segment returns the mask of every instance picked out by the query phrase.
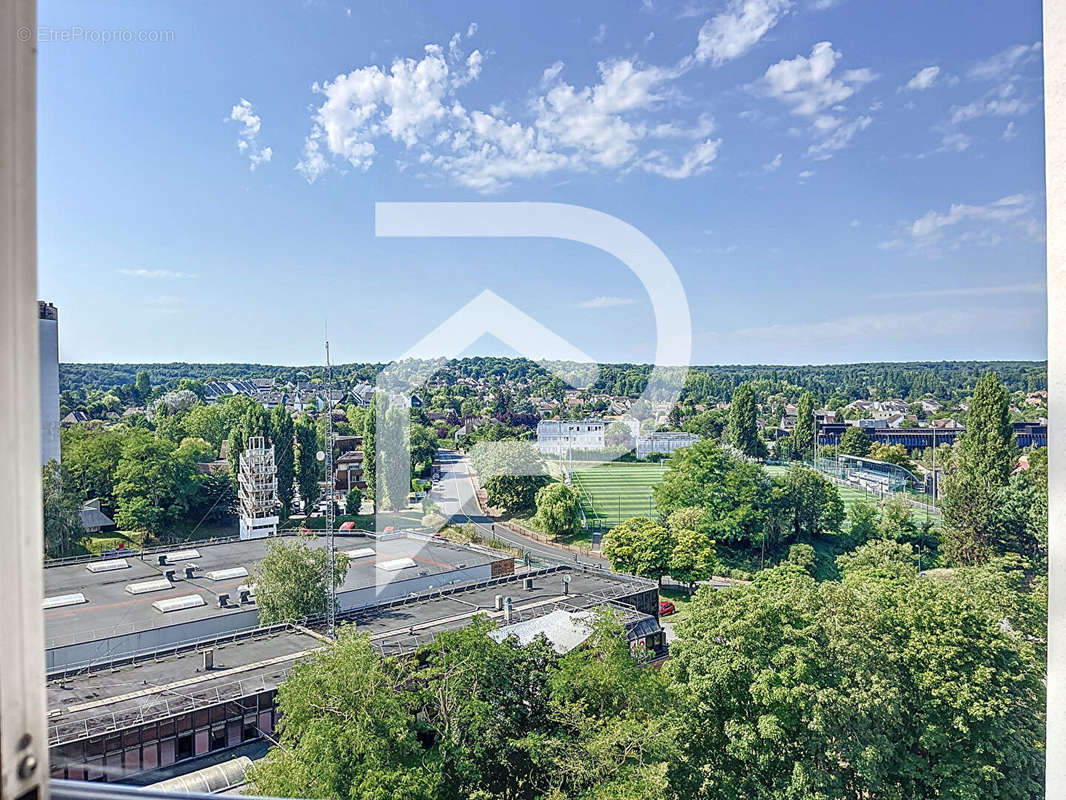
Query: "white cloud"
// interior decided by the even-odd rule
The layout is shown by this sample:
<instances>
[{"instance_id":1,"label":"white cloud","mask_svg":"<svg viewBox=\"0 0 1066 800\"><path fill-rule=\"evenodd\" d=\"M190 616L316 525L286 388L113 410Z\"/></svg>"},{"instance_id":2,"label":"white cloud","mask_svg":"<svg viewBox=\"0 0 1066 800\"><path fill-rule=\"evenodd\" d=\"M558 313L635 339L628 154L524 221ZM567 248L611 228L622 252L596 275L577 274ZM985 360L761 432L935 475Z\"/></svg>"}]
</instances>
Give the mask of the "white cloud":
<instances>
[{"instance_id":1,"label":"white cloud","mask_svg":"<svg viewBox=\"0 0 1066 800\"><path fill-rule=\"evenodd\" d=\"M578 306L583 309L606 308L630 305L634 304L637 300L630 298L626 298L615 296L597 296L580 302Z\"/></svg>"},{"instance_id":2,"label":"white cloud","mask_svg":"<svg viewBox=\"0 0 1066 800\"><path fill-rule=\"evenodd\" d=\"M874 297L885 299L893 299L915 297L976 297L1034 293L1041 294L1046 293L1046 284L1042 282L1029 282L995 286L966 287L926 290L919 290L897 293L883 293L874 295Z\"/></svg>"},{"instance_id":3,"label":"white cloud","mask_svg":"<svg viewBox=\"0 0 1066 800\"><path fill-rule=\"evenodd\" d=\"M1042 43L1038 41L1030 45L1015 45L985 60L976 63L968 73L969 77L981 80L999 80L1016 67L1038 56L1042 49Z\"/></svg>"},{"instance_id":4,"label":"white cloud","mask_svg":"<svg viewBox=\"0 0 1066 800\"><path fill-rule=\"evenodd\" d=\"M849 226L853 228L856 228L861 226L861 222L860 220L856 218L857 219L853 219L849 222Z\"/></svg>"},{"instance_id":5,"label":"white cloud","mask_svg":"<svg viewBox=\"0 0 1066 800\"><path fill-rule=\"evenodd\" d=\"M783 103L793 114L810 120L810 132L816 141L808 148L807 155L817 159L829 158L836 151L846 146L858 132L866 129L872 123L872 116L863 115L851 120L846 119L843 104L864 86L878 77L870 69L864 68L847 70L834 74L842 53L833 49L831 42L825 41L812 46L809 58L801 55L772 64L754 88L758 91Z\"/></svg>"},{"instance_id":6,"label":"white cloud","mask_svg":"<svg viewBox=\"0 0 1066 800\"><path fill-rule=\"evenodd\" d=\"M798 178L802 180L806 180L814 176L817 173L813 170L804 170L798 173Z\"/></svg>"},{"instance_id":7,"label":"white cloud","mask_svg":"<svg viewBox=\"0 0 1066 800\"><path fill-rule=\"evenodd\" d=\"M238 136L238 150L248 155L250 163L250 169L253 170L261 164L270 162L272 155L272 147L259 147L258 138L261 127L261 119L254 111L253 103L242 97L238 104L233 106L230 113L229 120L238 122L241 126Z\"/></svg>"},{"instance_id":8,"label":"white cloud","mask_svg":"<svg viewBox=\"0 0 1066 800\"><path fill-rule=\"evenodd\" d=\"M469 38L473 37L477 33L478 27L478 22L470 22L467 29L466 33L466 37Z\"/></svg>"},{"instance_id":9,"label":"white cloud","mask_svg":"<svg viewBox=\"0 0 1066 800\"><path fill-rule=\"evenodd\" d=\"M561 170L581 171L638 169L676 180L707 172L716 158L720 141L710 138L714 123L705 114L692 123L655 119L663 109L678 105L681 96L672 83L689 68L692 60L672 68L645 66L632 59L603 60L599 65L599 82L578 88L560 79L564 63L556 62L543 71L538 87L518 119L507 115L502 107L490 106L488 111L466 108L459 99L459 89L478 78L483 64L478 50L465 57L455 36L446 50L438 45L427 45L423 59L397 59L388 70L368 65L313 88L326 99L313 114L312 124L298 168L312 182L338 157L358 169L367 169L381 154L379 148L390 142L410 152L423 169L436 170L462 185L484 192L496 191L516 179L538 176Z\"/></svg>"},{"instance_id":10,"label":"white cloud","mask_svg":"<svg viewBox=\"0 0 1066 800\"><path fill-rule=\"evenodd\" d=\"M764 172L770 172L778 169L781 165L783 158L783 153L777 153L770 161L764 164L762 168Z\"/></svg>"},{"instance_id":11,"label":"white cloud","mask_svg":"<svg viewBox=\"0 0 1066 800\"><path fill-rule=\"evenodd\" d=\"M938 151L955 152L962 152L969 148L972 142L971 137L961 132L955 131L949 131L943 135L941 145Z\"/></svg>"},{"instance_id":12,"label":"white cloud","mask_svg":"<svg viewBox=\"0 0 1066 800\"><path fill-rule=\"evenodd\" d=\"M879 244L879 248L889 250L907 247L933 254L955 250L965 246L994 246L1003 241L1005 235L1021 236L1033 240L1041 240L1044 232L1035 212L1036 204L1031 196L1024 194L1013 194L982 205L952 204L946 212L931 210L912 222L902 227L899 237Z\"/></svg>"},{"instance_id":13,"label":"white cloud","mask_svg":"<svg viewBox=\"0 0 1066 800\"><path fill-rule=\"evenodd\" d=\"M834 126L825 137L809 146L807 155L818 160L823 160L831 157L834 152L847 146L858 132L865 130L872 122L872 118L866 114L851 121Z\"/></svg>"},{"instance_id":14,"label":"white cloud","mask_svg":"<svg viewBox=\"0 0 1066 800\"><path fill-rule=\"evenodd\" d=\"M1015 85L1010 81L999 86L980 99L963 106L952 106L950 124L957 124L986 116L1011 116L1024 114L1031 110L1036 104L1036 99L1017 95Z\"/></svg>"},{"instance_id":15,"label":"white cloud","mask_svg":"<svg viewBox=\"0 0 1066 800\"><path fill-rule=\"evenodd\" d=\"M1011 141L1018 135L1014 121L1009 121L1004 129L1003 133L1001 135L1002 141Z\"/></svg>"},{"instance_id":16,"label":"white cloud","mask_svg":"<svg viewBox=\"0 0 1066 800\"><path fill-rule=\"evenodd\" d=\"M792 347L834 347L845 341L880 339L926 342L949 336L979 336L984 338L993 333L1025 331L1043 325L1043 320L1030 305L1012 308L997 307L983 308L958 308L946 307L920 311L894 311L856 315L813 322L784 323L739 329L722 333L712 332L701 336L702 343L724 347L750 346L755 345L777 347L785 340Z\"/></svg>"},{"instance_id":17,"label":"white cloud","mask_svg":"<svg viewBox=\"0 0 1066 800\"><path fill-rule=\"evenodd\" d=\"M932 65L922 69L904 85L900 89L907 90L924 90L930 88L935 82L940 71L939 66Z\"/></svg>"},{"instance_id":18,"label":"white cloud","mask_svg":"<svg viewBox=\"0 0 1066 800\"><path fill-rule=\"evenodd\" d=\"M835 78L832 74L842 53L833 50L831 42L825 41L813 45L809 58L799 55L792 59L783 60L769 67L762 80L766 94L779 100L790 108L793 113L804 116L813 116L846 100L864 85L877 77L873 72L865 68L845 71Z\"/></svg>"},{"instance_id":19,"label":"white cloud","mask_svg":"<svg viewBox=\"0 0 1066 800\"><path fill-rule=\"evenodd\" d=\"M596 33L591 37L591 41L597 44L601 44L605 41L607 33L607 25L604 23L600 23L597 28Z\"/></svg>"},{"instance_id":20,"label":"white cloud","mask_svg":"<svg viewBox=\"0 0 1066 800\"><path fill-rule=\"evenodd\" d=\"M122 269L116 270L121 274L133 277L152 279L184 279L196 277L194 273L190 273L163 269Z\"/></svg>"},{"instance_id":21,"label":"white cloud","mask_svg":"<svg viewBox=\"0 0 1066 800\"><path fill-rule=\"evenodd\" d=\"M772 28L789 12L793 5L792 0L729 0L724 10L704 23L698 33L698 42L694 57L700 62L709 61L716 66L744 55Z\"/></svg>"}]
</instances>

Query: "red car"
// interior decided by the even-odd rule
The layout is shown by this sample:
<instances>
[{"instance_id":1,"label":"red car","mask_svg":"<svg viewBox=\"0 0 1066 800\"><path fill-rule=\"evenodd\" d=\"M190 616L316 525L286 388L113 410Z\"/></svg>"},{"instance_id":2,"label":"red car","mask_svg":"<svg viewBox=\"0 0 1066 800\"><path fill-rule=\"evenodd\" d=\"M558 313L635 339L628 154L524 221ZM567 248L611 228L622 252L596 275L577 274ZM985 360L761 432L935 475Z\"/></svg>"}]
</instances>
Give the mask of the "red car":
<instances>
[{"instance_id":1,"label":"red car","mask_svg":"<svg viewBox=\"0 0 1066 800\"><path fill-rule=\"evenodd\" d=\"M666 616L675 613L676 609L673 603L667 600L659 600L659 616Z\"/></svg>"}]
</instances>

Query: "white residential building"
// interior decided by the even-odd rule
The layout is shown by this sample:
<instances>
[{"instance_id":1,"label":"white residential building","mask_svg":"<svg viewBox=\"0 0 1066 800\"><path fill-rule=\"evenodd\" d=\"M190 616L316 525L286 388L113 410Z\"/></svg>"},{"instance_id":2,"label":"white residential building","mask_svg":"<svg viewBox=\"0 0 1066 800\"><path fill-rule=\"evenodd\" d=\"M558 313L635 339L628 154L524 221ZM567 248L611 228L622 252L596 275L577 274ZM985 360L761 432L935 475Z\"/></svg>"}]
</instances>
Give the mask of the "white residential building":
<instances>
[{"instance_id":1,"label":"white residential building","mask_svg":"<svg viewBox=\"0 0 1066 800\"><path fill-rule=\"evenodd\" d=\"M584 419L580 420L542 420L537 425L537 446L541 453L557 455L564 455L570 450L602 450L605 446L604 434L607 422L601 419Z\"/></svg>"},{"instance_id":2,"label":"white residential building","mask_svg":"<svg viewBox=\"0 0 1066 800\"><path fill-rule=\"evenodd\" d=\"M638 436L636 443L636 457L644 458L653 453L672 453L677 450L694 444L701 439L697 434L684 432L659 432Z\"/></svg>"}]
</instances>

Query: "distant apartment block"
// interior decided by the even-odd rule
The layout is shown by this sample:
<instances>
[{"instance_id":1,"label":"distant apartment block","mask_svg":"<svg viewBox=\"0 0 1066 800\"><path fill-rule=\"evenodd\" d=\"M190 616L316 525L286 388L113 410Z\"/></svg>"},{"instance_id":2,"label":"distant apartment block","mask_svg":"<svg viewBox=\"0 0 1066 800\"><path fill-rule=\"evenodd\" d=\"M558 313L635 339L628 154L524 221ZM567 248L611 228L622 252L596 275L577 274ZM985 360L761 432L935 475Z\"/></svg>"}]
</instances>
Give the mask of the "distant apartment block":
<instances>
[{"instance_id":1,"label":"distant apartment block","mask_svg":"<svg viewBox=\"0 0 1066 800\"><path fill-rule=\"evenodd\" d=\"M636 441L636 457L641 458L646 458L653 453L661 453L668 454L682 448L695 444L701 438L695 434L683 432L659 432L639 436Z\"/></svg>"},{"instance_id":2,"label":"distant apartment block","mask_svg":"<svg viewBox=\"0 0 1066 800\"><path fill-rule=\"evenodd\" d=\"M600 450L605 448L604 434L607 423L602 419L558 420L541 420L537 426L537 446L542 454L564 455L570 450Z\"/></svg>"},{"instance_id":3,"label":"distant apartment block","mask_svg":"<svg viewBox=\"0 0 1066 800\"><path fill-rule=\"evenodd\" d=\"M39 338L39 370L41 457L42 465L53 459L60 460L59 372L58 345L58 311L54 304L38 300L39 308L38 334Z\"/></svg>"}]
</instances>

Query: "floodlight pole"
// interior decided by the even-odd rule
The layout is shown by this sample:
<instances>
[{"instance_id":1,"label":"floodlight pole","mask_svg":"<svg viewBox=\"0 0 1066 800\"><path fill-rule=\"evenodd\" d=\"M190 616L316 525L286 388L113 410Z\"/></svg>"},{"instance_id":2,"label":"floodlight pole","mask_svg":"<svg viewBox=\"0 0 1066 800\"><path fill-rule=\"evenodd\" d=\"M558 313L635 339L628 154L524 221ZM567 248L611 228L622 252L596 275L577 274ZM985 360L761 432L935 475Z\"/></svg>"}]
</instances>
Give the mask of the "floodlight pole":
<instances>
[{"instance_id":1,"label":"floodlight pole","mask_svg":"<svg viewBox=\"0 0 1066 800\"><path fill-rule=\"evenodd\" d=\"M332 415L333 411L332 392L332 378L328 338L325 342L326 369L327 419L324 454L325 452L326 494L327 501L326 516L328 560L327 634L332 640L336 635L336 582L334 529L335 523L334 496L333 443L333 432Z\"/></svg>"}]
</instances>

